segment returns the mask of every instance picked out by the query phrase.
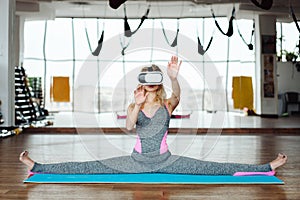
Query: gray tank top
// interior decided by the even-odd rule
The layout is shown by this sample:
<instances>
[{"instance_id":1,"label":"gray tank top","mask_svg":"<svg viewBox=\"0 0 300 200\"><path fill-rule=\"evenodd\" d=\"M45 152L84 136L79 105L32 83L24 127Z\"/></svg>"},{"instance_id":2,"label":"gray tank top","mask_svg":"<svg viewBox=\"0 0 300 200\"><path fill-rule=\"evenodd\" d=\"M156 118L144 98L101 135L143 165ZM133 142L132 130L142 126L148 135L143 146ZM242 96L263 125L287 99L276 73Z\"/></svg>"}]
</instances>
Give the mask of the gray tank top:
<instances>
[{"instance_id":1,"label":"gray tank top","mask_svg":"<svg viewBox=\"0 0 300 200\"><path fill-rule=\"evenodd\" d=\"M143 111L139 111L136 126L136 131L141 143L141 153L152 153L157 154L154 152L160 153L160 150L163 139L168 129L170 120L170 116L168 110L165 105L160 107L152 117L147 117Z\"/></svg>"}]
</instances>

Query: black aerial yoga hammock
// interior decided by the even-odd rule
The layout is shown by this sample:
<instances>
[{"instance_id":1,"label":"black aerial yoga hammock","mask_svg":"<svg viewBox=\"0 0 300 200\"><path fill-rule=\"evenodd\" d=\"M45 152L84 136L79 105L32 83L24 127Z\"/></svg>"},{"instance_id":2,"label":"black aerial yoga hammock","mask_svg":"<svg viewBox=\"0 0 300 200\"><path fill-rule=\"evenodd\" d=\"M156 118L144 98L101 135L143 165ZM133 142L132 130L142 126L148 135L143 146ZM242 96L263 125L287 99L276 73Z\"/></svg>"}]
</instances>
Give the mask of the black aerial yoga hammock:
<instances>
[{"instance_id":1,"label":"black aerial yoga hammock","mask_svg":"<svg viewBox=\"0 0 300 200\"><path fill-rule=\"evenodd\" d=\"M252 39L254 34L255 28L255 22L253 19L253 30L252 28L250 43L248 44L245 40L241 33L237 24L236 22L236 24L238 32L244 43L248 46L249 50L253 50L253 48Z\"/></svg>"},{"instance_id":2,"label":"black aerial yoga hammock","mask_svg":"<svg viewBox=\"0 0 300 200\"><path fill-rule=\"evenodd\" d=\"M122 48L121 54L124 56L125 55L125 51L128 47L130 44L132 38L130 36L128 43L127 44L123 44L122 39L121 41L121 37L119 34L120 44Z\"/></svg>"},{"instance_id":3,"label":"black aerial yoga hammock","mask_svg":"<svg viewBox=\"0 0 300 200\"><path fill-rule=\"evenodd\" d=\"M197 37L198 41L198 53L202 55L204 55L206 53L210 46L212 42L213 38L213 37L212 35L208 45L205 50L204 50L203 46L200 41L199 36Z\"/></svg>"},{"instance_id":4,"label":"black aerial yoga hammock","mask_svg":"<svg viewBox=\"0 0 300 200\"><path fill-rule=\"evenodd\" d=\"M197 34L198 46L198 52L200 55L204 55L208 50L212 42L214 33L212 35L208 44L208 45L204 51L204 49L202 44L201 44L198 32L198 28L197 30Z\"/></svg>"},{"instance_id":5,"label":"black aerial yoga hammock","mask_svg":"<svg viewBox=\"0 0 300 200\"><path fill-rule=\"evenodd\" d=\"M115 9L119 8L119 6L123 4L123 3L127 1L125 0L109 0L109 4L111 8Z\"/></svg>"},{"instance_id":6,"label":"black aerial yoga hammock","mask_svg":"<svg viewBox=\"0 0 300 200\"><path fill-rule=\"evenodd\" d=\"M290 8L292 16L293 19L300 34L300 28L298 22L297 24L297 19L293 10L292 6L290 4Z\"/></svg>"},{"instance_id":7,"label":"black aerial yoga hammock","mask_svg":"<svg viewBox=\"0 0 300 200\"><path fill-rule=\"evenodd\" d=\"M98 42L98 46L97 47L94 51L93 53L92 51L92 55L97 56L98 56L102 48L103 41L104 37L104 30L103 30L100 38Z\"/></svg>"},{"instance_id":8,"label":"black aerial yoga hammock","mask_svg":"<svg viewBox=\"0 0 300 200\"><path fill-rule=\"evenodd\" d=\"M176 35L172 43L170 43L166 35L166 34L162 21L161 24L163 33L167 43L172 47L176 47L177 45L178 36L179 30L179 19L177 19L177 30Z\"/></svg>"},{"instance_id":9,"label":"black aerial yoga hammock","mask_svg":"<svg viewBox=\"0 0 300 200\"><path fill-rule=\"evenodd\" d=\"M88 44L90 51L91 52L92 52L92 55L97 56L98 56L102 48L103 41L104 37L104 27L103 25L103 30L100 38L98 42L98 45L94 52L93 53L92 50L89 37L88 32L86 26L85 27L85 31Z\"/></svg>"},{"instance_id":10,"label":"black aerial yoga hammock","mask_svg":"<svg viewBox=\"0 0 300 200\"><path fill-rule=\"evenodd\" d=\"M218 23L214 14L213 9L211 9L212 15L215 21L215 23L217 27L223 35L225 35L229 37L231 37L233 34L233 27L232 22L233 24L233 20L235 17L235 7L233 7L232 14L231 18L230 19L227 33L224 32L220 27Z\"/></svg>"},{"instance_id":11,"label":"black aerial yoga hammock","mask_svg":"<svg viewBox=\"0 0 300 200\"><path fill-rule=\"evenodd\" d=\"M254 4L258 7L265 10L269 10L272 6L273 4L273 0L262 0L260 4L257 0L251 0L253 4Z\"/></svg>"},{"instance_id":12,"label":"black aerial yoga hammock","mask_svg":"<svg viewBox=\"0 0 300 200\"><path fill-rule=\"evenodd\" d=\"M123 57L125 55L125 51L128 46L124 46L126 47L122 47L122 50L121 53Z\"/></svg>"},{"instance_id":13,"label":"black aerial yoga hammock","mask_svg":"<svg viewBox=\"0 0 300 200\"><path fill-rule=\"evenodd\" d=\"M135 31L131 31L130 25L129 25L126 11L126 7L124 4L124 15L125 13L124 22L124 34L126 37L130 37L137 32L142 25L144 21L144 20L148 18L148 16L150 9L150 5L149 5L145 14L143 15L145 16L142 16L140 23Z\"/></svg>"}]
</instances>

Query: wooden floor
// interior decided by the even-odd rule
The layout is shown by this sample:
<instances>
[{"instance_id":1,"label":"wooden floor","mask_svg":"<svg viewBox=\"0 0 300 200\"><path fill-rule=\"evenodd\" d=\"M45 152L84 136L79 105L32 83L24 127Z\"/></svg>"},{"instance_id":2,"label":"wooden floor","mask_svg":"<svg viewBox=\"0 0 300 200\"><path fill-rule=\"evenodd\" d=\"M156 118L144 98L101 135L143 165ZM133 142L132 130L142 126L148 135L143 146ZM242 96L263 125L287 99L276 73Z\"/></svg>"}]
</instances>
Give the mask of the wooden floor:
<instances>
[{"instance_id":1,"label":"wooden floor","mask_svg":"<svg viewBox=\"0 0 300 200\"><path fill-rule=\"evenodd\" d=\"M21 181L27 177L27 170L18 160L19 153L25 149L29 150L33 159L40 162L83 161L103 158L123 154L121 155L129 154L134 143L135 138L130 135L118 134L108 135L56 134L36 134L22 133L22 134L1 139L0 154L1 158L0 163L0 199L137 199L249 199L300 199L300 137L295 135L278 134L252 134L239 136L235 135L219 135L215 134L207 135L170 135L168 139L170 148L173 153L207 160L225 162L258 163L265 163L276 157L277 152L285 152L289 157L288 163L277 171L277 177L284 181L285 185L165 185L153 184L149 185L141 184L25 184Z\"/></svg>"}]
</instances>

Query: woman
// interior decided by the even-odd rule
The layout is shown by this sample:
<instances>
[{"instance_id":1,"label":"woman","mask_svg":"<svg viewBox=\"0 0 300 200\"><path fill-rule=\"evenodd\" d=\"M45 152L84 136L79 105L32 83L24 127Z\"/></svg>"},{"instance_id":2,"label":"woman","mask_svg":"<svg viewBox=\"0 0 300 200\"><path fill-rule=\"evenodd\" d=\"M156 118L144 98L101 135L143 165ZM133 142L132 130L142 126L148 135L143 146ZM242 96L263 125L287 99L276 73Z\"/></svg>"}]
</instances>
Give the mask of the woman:
<instances>
[{"instance_id":1,"label":"woman","mask_svg":"<svg viewBox=\"0 0 300 200\"><path fill-rule=\"evenodd\" d=\"M126 128L131 131L136 125L137 139L136 144L131 155L111 158L103 160L83 162L75 162L48 164L41 164L33 161L28 155L27 151L20 153L20 161L27 165L30 171L38 173L52 173L75 174L93 174L116 173L169 173L190 174L213 175L232 175L237 172L267 172L272 171L286 163L288 157L283 154L279 154L277 158L269 163L261 165L255 165L232 163L221 163L204 161L175 155L171 155L166 142L170 118L172 113L180 101L180 87L177 78L181 63L176 56L172 56L171 60L168 64L167 73L171 81L172 89L172 94L170 98L166 99L166 95L162 84L152 85L139 85L134 92L135 102L128 107L126 123ZM152 66L143 68L141 72L155 71L162 72L157 66L153 65Z\"/></svg>"}]
</instances>

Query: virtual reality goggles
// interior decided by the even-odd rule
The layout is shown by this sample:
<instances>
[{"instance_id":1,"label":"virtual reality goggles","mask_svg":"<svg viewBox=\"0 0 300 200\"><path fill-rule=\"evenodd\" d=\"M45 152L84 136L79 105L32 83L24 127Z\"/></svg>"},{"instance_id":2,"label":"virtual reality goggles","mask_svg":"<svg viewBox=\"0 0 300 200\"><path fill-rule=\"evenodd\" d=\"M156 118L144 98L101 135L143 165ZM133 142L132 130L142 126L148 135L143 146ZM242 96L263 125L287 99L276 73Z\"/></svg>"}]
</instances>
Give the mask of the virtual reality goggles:
<instances>
[{"instance_id":1,"label":"virtual reality goggles","mask_svg":"<svg viewBox=\"0 0 300 200\"><path fill-rule=\"evenodd\" d=\"M148 72L141 72L138 76L138 80L141 85L161 85L163 80L163 74L161 72L157 71L152 71Z\"/></svg>"}]
</instances>

